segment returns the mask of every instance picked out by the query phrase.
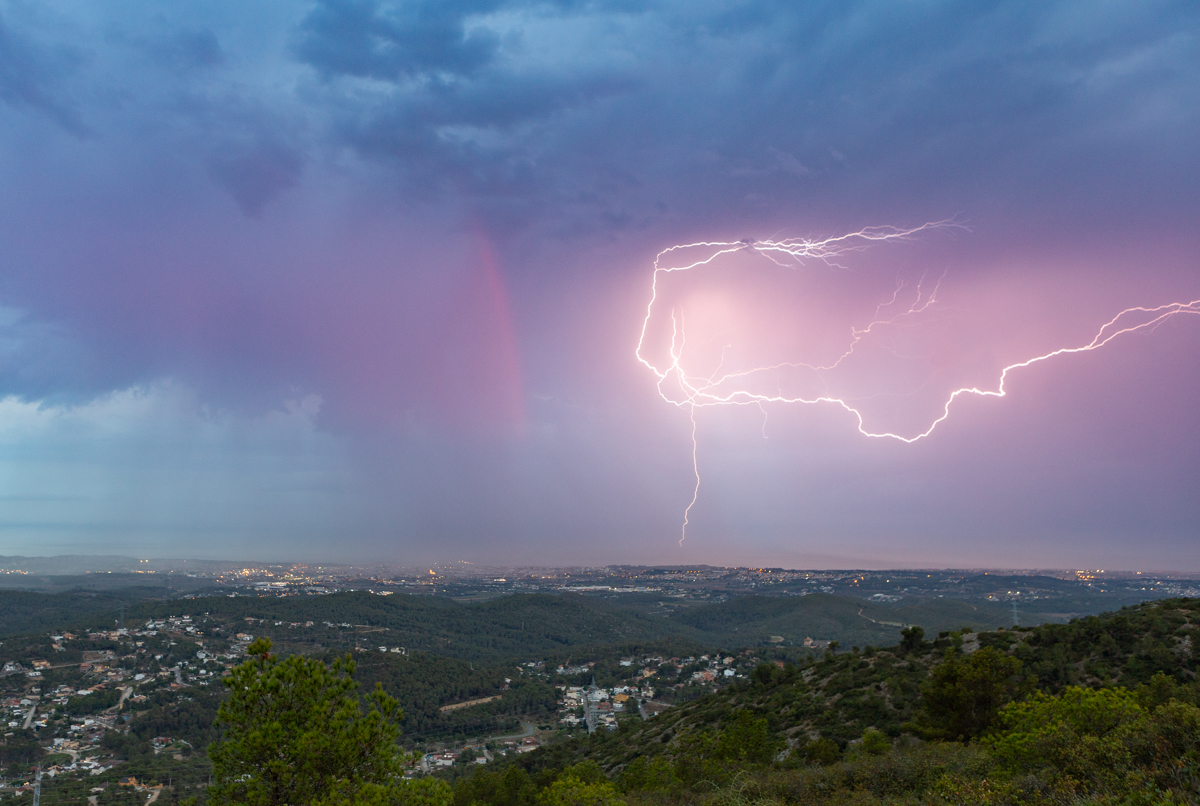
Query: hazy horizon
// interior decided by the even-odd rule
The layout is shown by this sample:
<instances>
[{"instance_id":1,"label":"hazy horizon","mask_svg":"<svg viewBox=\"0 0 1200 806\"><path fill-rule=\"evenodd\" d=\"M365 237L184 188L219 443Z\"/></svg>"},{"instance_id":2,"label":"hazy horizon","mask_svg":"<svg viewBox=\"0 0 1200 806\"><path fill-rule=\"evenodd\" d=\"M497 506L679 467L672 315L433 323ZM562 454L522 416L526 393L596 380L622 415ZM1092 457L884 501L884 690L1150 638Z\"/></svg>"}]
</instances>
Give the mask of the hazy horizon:
<instances>
[{"instance_id":1,"label":"hazy horizon","mask_svg":"<svg viewBox=\"0 0 1200 806\"><path fill-rule=\"evenodd\" d=\"M332 569L339 568L362 569L381 567L424 574L428 570L437 570L437 574L453 574L456 569L464 574L468 570L464 566L490 571L509 570L543 570L547 571L586 570L600 570L614 568L684 569L689 568L774 569L786 571L840 572L869 571L990 573L995 572L1023 575L1088 572L1110 575L1143 574L1161 577L1189 578L1200 571L1195 569L1131 568L1095 568L1076 565L1053 567L1004 566L908 565L882 566L848 565L842 566L782 566L763 563L732 563L618 562L591 564L492 563L450 559L408 563L384 559L368 559L356 562L329 560L302 560L277 557L272 559L224 557L153 557L113 554L68 554L64 555L0 555L0 562L10 570L19 559L39 562L60 561L85 562L89 560L147 562L169 565L177 563L203 563L211 565L280 566L315 566ZM122 573L118 571L104 571L98 563L90 572L101 573ZM36 573L53 575L43 570Z\"/></svg>"}]
</instances>

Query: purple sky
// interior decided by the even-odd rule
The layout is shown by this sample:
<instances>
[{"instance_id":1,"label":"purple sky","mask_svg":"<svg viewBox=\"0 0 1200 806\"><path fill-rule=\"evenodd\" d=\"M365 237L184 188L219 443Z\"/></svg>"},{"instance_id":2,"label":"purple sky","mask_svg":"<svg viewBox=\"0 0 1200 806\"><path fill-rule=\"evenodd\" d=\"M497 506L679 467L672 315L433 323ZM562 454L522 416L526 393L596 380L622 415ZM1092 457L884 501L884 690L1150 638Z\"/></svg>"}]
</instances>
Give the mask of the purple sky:
<instances>
[{"instance_id":1,"label":"purple sky","mask_svg":"<svg viewBox=\"0 0 1200 806\"><path fill-rule=\"evenodd\" d=\"M671 274L651 329L657 356L670 358L670 312L689 322L684 360L696 376L786 362L823 362L847 349L853 330L938 295L924 311L875 328L844 368L755 375L756 393L852 397L868 429L923 432L958 386L994 389L1003 366L1088 341L1122 308L1200 300L1200 9L1188 2L967 3L613 2L462 0L158 3L0 2L0 554L125 553L153 556L512 563L756 563L791 566L1012 566L1200 570L1200 316L1182 314L1087 353L1065 355L1009 374L1006 398L961 398L931 436L912 444L862 437L851 414L833 404L698 408L695 413L700 488L682 549L679 529L694 486L689 408L668 405L635 355L658 252L680 242L831 237L870 226L956 223L841 257L777 265L745 249L697 272Z\"/></svg>"}]
</instances>

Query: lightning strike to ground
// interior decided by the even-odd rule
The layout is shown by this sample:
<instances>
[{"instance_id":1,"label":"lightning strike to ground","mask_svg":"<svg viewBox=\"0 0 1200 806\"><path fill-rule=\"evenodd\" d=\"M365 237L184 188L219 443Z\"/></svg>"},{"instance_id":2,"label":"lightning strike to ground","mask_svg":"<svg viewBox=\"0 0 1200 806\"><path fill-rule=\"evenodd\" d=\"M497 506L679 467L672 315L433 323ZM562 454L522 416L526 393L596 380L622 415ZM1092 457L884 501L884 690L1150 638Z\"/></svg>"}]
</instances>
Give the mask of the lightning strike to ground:
<instances>
[{"instance_id":1,"label":"lightning strike to ground","mask_svg":"<svg viewBox=\"0 0 1200 806\"><path fill-rule=\"evenodd\" d=\"M634 356L656 375L659 396L671 405L688 408L691 426L692 462L695 481L693 497L684 512L679 545L685 542L690 513L698 500L700 485L696 409L703 407L757 405L763 413L765 430L766 403L805 405L827 404L839 407L855 417L858 433L872 439L891 439L910 444L928 437L949 417L953 403L963 395L1002 398L1007 395L1006 384L1010 372L1060 356L1097 350L1120 336L1151 329L1180 314L1200 314L1200 300L1125 308L1103 324L1087 344L1061 348L1003 367L994 388L962 387L951 392L937 417L922 431L911 434L867 430L862 412L843 398L826 395L811 397L757 393L737 383L755 375L785 368L804 368L818 372L836 369L876 327L895 323L902 318L919 315L936 304L941 278L926 292L923 281L917 285L915 301L904 311L883 320L880 313L896 303L906 284L899 283L890 300L876 307L875 319L862 328L852 328L849 346L834 361L818 365L801 362L786 362L718 375L724 365L724 352L718 368L707 377L688 373L682 365L687 338L682 313L671 311L672 331L667 365L661 368L644 355L646 336L658 298L660 275L696 270L708 266L722 256L749 249L786 268L801 265L807 259L840 269L837 259L882 241L905 240L924 231L958 225L951 221L929 222L915 228L871 227L840 236L823 239L742 240L734 242L701 242L671 246L655 257L651 294ZM704 257L677 265L664 265L671 254L705 249ZM664 386L673 381L684 394L677 399L668 394Z\"/></svg>"}]
</instances>

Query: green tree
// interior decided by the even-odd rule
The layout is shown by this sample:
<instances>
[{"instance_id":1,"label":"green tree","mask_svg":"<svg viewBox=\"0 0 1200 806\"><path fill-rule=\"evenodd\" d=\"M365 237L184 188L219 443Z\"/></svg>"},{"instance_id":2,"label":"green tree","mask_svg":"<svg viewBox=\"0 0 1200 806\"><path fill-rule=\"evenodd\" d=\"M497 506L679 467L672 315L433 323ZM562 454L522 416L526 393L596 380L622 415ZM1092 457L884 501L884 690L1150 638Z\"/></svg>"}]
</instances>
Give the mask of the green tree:
<instances>
[{"instance_id":1,"label":"green tree","mask_svg":"<svg viewBox=\"0 0 1200 806\"><path fill-rule=\"evenodd\" d=\"M927 738L967 741L984 733L1000 708L1024 692L1024 685L1018 676L1022 667L1021 662L991 647L981 649L966 657L952 650L948 651L944 661L934 668L922 690L922 703L913 724L917 731Z\"/></svg>"},{"instance_id":2,"label":"green tree","mask_svg":"<svg viewBox=\"0 0 1200 806\"><path fill-rule=\"evenodd\" d=\"M892 749L892 743L885 734L873 728L869 728L863 733L860 747L862 752L869 755L884 755Z\"/></svg>"},{"instance_id":3,"label":"green tree","mask_svg":"<svg viewBox=\"0 0 1200 806\"><path fill-rule=\"evenodd\" d=\"M1173 700L1154 709L1151 715L1139 726L1141 730L1131 730L1128 742L1135 763L1143 774L1159 789L1177 792L1185 802L1193 803L1200 802L1200 709L1191 704Z\"/></svg>"},{"instance_id":4,"label":"green tree","mask_svg":"<svg viewBox=\"0 0 1200 806\"><path fill-rule=\"evenodd\" d=\"M912 626L901 630L902 640L900 644L900 649L903 654L908 654L919 651L922 647L925 633L922 627L918 626Z\"/></svg>"},{"instance_id":5,"label":"green tree","mask_svg":"<svg viewBox=\"0 0 1200 806\"><path fill-rule=\"evenodd\" d=\"M538 802L539 806L625 806L625 802L620 796L616 786L605 778L603 772L595 762L589 760L568 768L550 785L539 793Z\"/></svg>"},{"instance_id":6,"label":"green tree","mask_svg":"<svg viewBox=\"0 0 1200 806\"><path fill-rule=\"evenodd\" d=\"M661 756L652 758L642 755L630 762L621 773L619 781L623 792L668 792L680 786L681 782L669 760Z\"/></svg>"},{"instance_id":7,"label":"green tree","mask_svg":"<svg viewBox=\"0 0 1200 806\"><path fill-rule=\"evenodd\" d=\"M1148 710L1139 703L1139 694L1123 688L1097 689L1068 687L1057 697L1038 692L1024 701L1008 705L998 714L999 729L981 742L1009 775L1034 775L1071 794L1075 800L1097 796L1123 799L1118 802L1200 803L1200 708L1174 699Z\"/></svg>"},{"instance_id":8,"label":"green tree","mask_svg":"<svg viewBox=\"0 0 1200 806\"><path fill-rule=\"evenodd\" d=\"M764 686L772 686L781 680L784 676L783 670L773 663L764 663L757 666L751 674L751 678L754 682Z\"/></svg>"},{"instance_id":9,"label":"green tree","mask_svg":"<svg viewBox=\"0 0 1200 806\"><path fill-rule=\"evenodd\" d=\"M1188 692L1173 679L1162 672L1157 672L1148 682L1137 687L1136 694L1139 704L1144 708L1151 710L1167 703L1174 698L1185 702Z\"/></svg>"},{"instance_id":10,"label":"green tree","mask_svg":"<svg viewBox=\"0 0 1200 806\"><path fill-rule=\"evenodd\" d=\"M477 768L472 775L457 782L454 788L454 806L532 806L536 802L537 788L526 771L518 765L509 765L501 772L481 768Z\"/></svg>"},{"instance_id":11,"label":"green tree","mask_svg":"<svg viewBox=\"0 0 1200 806\"><path fill-rule=\"evenodd\" d=\"M365 712L352 677L355 663L348 656L329 667L320 661L294 656L282 660L270 653L271 641L259 638L248 649L249 659L235 669L226 682L231 694L218 710L217 723L224 731L222 738L209 749L215 781L208 791L208 802L214 806L331 806L349 804L421 803L440 806L451 801L450 789L442 782L407 787L401 778L404 756L398 746L400 710L397 702L378 686L365 699Z\"/></svg>"},{"instance_id":12,"label":"green tree","mask_svg":"<svg viewBox=\"0 0 1200 806\"><path fill-rule=\"evenodd\" d=\"M717 739L713 754L715 758L726 760L762 764L769 763L781 749L782 742L770 732L767 719L763 717L756 717L748 710L739 710L733 720L725 724Z\"/></svg>"},{"instance_id":13,"label":"green tree","mask_svg":"<svg viewBox=\"0 0 1200 806\"><path fill-rule=\"evenodd\" d=\"M1124 742L1121 729L1141 720L1146 713L1132 693L1123 688L1093 690L1079 687L1067 687L1059 697L1037 692L1023 701L1009 704L999 711L997 721L998 731L982 740L984 745L1011 773L1035 772L1052 767L1057 773L1070 775L1077 780L1086 780L1101 770L1108 771L1129 766L1129 751Z\"/></svg>"}]
</instances>

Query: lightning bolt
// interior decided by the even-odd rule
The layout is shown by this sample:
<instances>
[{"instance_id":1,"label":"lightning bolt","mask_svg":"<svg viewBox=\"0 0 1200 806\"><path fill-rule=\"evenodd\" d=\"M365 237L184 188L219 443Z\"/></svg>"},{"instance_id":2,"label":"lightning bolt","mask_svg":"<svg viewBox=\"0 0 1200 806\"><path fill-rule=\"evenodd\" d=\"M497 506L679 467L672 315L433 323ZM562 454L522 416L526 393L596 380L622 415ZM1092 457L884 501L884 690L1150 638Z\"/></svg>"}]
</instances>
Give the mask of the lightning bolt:
<instances>
[{"instance_id":1,"label":"lightning bolt","mask_svg":"<svg viewBox=\"0 0 1200 806\"><path fill-rule=\"evenodd\" d=\"M726 254L749 250L759 254L781 266L797 266L809 259L839 270L838 258L882 241L904 240L928 230L961 225L949 220L906 229L891 227L869 227L848 234L822 239L743 240L734 242L699 242L668 247L656 255L650 296L635 353L636 359L655 374L658 394L665 402L688 409L691 426L692 462L695 484L692 500L685 509L679 544L683 545L691 511L698 499L701 480L699 469L696 409L700 407L757 405L763 412L765 438L765 403L813 405L828 404L842 408L856 419L858 433L872 439L891 439L911 444L930 436L949 416L954 402L963 396L1005 398L1009 373L1063 355L1095 351L1121 336L1153 328L1180 314L1200 314L1200 300L1125 308L1103 324L1089 342L1078 346L1061 348L1003 367L995 388L965 387L951 391L939 415L923 432L907 435L887 431L875 432L867 429L861 411L844 399L828 395L810 397L760 393L735 385L740 379L783 368L803 368L821 372L837 368L876 327L895 323L901 319L923 313L935 304L943 275L929 292L924 290L925 278L916 286L916 298L907 309L884 319L882 313L896 304L906 284L899 281L891 299L877 306L873 321L861 328L852 328L849 346L832 362L820 365L798 362L788 362L718 375L724 365L724 354L716 370L707 377L691 375L681 366L686 345L685 323L681 314L671 311L672 331L667 365L661 368L644 355L647 332L658 299L660 275L701 269ZM705 250L704 257L677 265L668 265L669 256L698 249ZM672 382L682 393L681 399L668 394L665 386Z\"/></svg>"}]
</instances>

